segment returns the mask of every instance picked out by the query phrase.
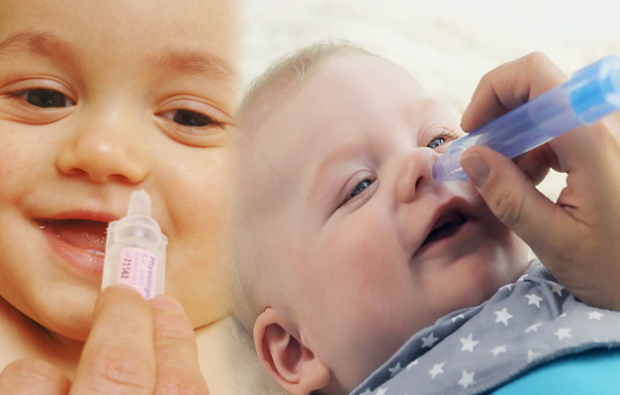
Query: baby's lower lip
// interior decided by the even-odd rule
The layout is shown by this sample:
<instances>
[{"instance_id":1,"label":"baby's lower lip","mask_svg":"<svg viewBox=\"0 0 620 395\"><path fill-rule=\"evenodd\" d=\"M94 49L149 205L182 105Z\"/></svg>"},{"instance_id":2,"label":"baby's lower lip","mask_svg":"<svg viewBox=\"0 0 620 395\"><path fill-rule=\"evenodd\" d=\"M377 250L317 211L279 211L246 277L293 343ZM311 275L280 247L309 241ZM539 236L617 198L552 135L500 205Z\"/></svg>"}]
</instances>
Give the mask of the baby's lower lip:
<instances>
[{"instance_id":1,"label":"baby's lower lip","mask_svg":"<svg viewBox=\"0 0 620 395\"><path fill-rule=\"evenodd\" d=\"M101 276L103 270L105 243L105 230L107 227L107 223L83 220L36 220L39 226L45 236L53 251L66 262L82 271L92 275Z\"/></svg>"},{"instance_id":2,"label":"baby's lower lip","mask_svg":"<svg viewBox=\"0 0 620 395\"><path fill-rule=\"evenodd\" d=\"M443 237L431 241L420 246L415 252L413 256L416 258L420 256L429 254L431 251L435 251L437 249L450 248L449 244L450 244L471 227L472 221L468 220L463 223L454 229L447 235Z\"/></svg>"}]
</instances>

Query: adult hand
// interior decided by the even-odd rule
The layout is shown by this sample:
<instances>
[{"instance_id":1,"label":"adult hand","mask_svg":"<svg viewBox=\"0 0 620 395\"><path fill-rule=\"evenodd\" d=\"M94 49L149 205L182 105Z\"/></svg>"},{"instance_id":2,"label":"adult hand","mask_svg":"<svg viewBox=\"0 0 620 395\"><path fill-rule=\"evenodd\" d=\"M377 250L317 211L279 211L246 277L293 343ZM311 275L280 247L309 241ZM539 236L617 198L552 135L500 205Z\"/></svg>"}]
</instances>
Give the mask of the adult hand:
<instances>
[{"instance_id":1,"label":"adult hand","mask_svg":"<svg viewBox=\"0 0 620 395\"><path fill-rule=\"evenodd\" d=\"M92 329L83 350L73 383L58 369L48 363L37 360L19 360L7 366L0 376L0 395L47 394L51 395L80 394L121 394L143 395L188 394L208 394L207 386L198 366L197 348L193 329L189 320L185 318L182 306L175 300L162 294L148 302L130 286L116 285L103 290L96 302Z\"/></svg>"},{"instance_id":2,"label":"adult hand","mask_svg":"<svg viewBox=\"0 0 620 395\"><path fill-rule=\"evenodd\" d=\"M539 258L564 286L585 303L604 308L620 310L620 198L620 118L616 115L590 126L581 126L522 156L514 162L486 147L472 147L462 157L462 167L479 188L480 193L496 216L526 242ZM462 120L463 130L471 130L528 101L564 82L567 77L547 58L537 52L499 67L483 77ZM533 187L544 179L550 168L567 173L567 184L555 204Z\"/></svg>"}]
</instances>

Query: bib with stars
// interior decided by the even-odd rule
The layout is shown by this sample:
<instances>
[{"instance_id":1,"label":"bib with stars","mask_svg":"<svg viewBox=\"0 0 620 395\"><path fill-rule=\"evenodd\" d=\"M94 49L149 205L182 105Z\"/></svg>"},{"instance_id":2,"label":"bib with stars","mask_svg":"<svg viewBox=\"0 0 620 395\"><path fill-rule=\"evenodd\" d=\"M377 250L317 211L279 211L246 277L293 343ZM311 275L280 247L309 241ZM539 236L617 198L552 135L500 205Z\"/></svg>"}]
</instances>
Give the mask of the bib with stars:
<instances>
[{"instance_id":1,"label":"bib with stars","mask_svg":"<svg viewBox=\"0 0 620 395\"><path fill-rule=\"evenodd\" d=\"M580 302L554 279L539 261L535 260L523 276L515 283L500 288L492 298L478 306L457 311L440 319L432 326L417 333L405 343L397 353L353 391L351 395L385 395L478 394L505 384L517 376L541 364L558 358L596 348L607 347L620 347L620 313L590 307Z\"/></svg>"}]
</instances>

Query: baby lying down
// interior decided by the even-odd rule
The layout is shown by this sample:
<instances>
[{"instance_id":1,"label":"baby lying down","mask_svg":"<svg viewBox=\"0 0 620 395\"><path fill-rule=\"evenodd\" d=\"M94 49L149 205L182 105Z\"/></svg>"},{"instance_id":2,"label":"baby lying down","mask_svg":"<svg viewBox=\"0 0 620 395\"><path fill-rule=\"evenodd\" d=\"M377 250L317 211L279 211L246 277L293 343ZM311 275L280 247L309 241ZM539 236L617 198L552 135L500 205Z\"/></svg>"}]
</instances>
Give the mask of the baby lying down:
<instances>
[{"instance_id":1,"label":"baby lying down","mask_svg":"<svg viewBox=\"0 0 620 395\"><path fill-rule=\"evenodd\" d=\"M291 394L325 393L430 394L480 393L498 387L539 364L588 349L620 345L620 314L581 303L574 295L604 294L590 300L599 307L614 308L619 297L612 288L599 287L595 293L578 281L559 282L538 262L528 263L526 244L494 215L473 182L438 183L431 178L431 167L451 141L463 134L457 122L441 104L426 97L419 84L399 66L349 45L323 44L307 48L280 62L255 82L240 108L239 171L238 231L235 250L242 294L237 314L253 335L258 357L271 376ZM469 168L480 187L495 176L476 164ZM572 279L570 270L555 270L555 276ZM529 175L538 182L542 174L529 168ZM619 276L609 268L607 276ZM597 270L614 266L601 264Z\"/></svg>"}]
</instances>

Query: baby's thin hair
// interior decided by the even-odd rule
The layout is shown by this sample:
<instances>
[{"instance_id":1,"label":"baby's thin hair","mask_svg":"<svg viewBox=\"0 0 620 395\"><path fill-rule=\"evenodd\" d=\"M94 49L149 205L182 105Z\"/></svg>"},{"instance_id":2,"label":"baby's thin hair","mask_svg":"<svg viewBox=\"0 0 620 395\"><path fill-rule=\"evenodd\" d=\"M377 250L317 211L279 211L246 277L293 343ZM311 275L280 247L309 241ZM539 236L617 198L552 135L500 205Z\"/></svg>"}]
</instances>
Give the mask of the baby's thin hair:
<instances>
[{"instance_id":1,"label":"baby's thin hair","mask_svg":"<svg viewBox=\"0 0 620 395\"><path fill-rule=\"evenodd\" d=\"M372 55L369 52L345 40L333 41L320 42L287 55L277 60L262 74L250 84L238 108L236 119L241 124L245 124L250 131L255 130L265 118L271 109L291 94L302 88L307 81L311 78L325 61L334 57L356 53Z\"/></svg>"}]
</instances>

